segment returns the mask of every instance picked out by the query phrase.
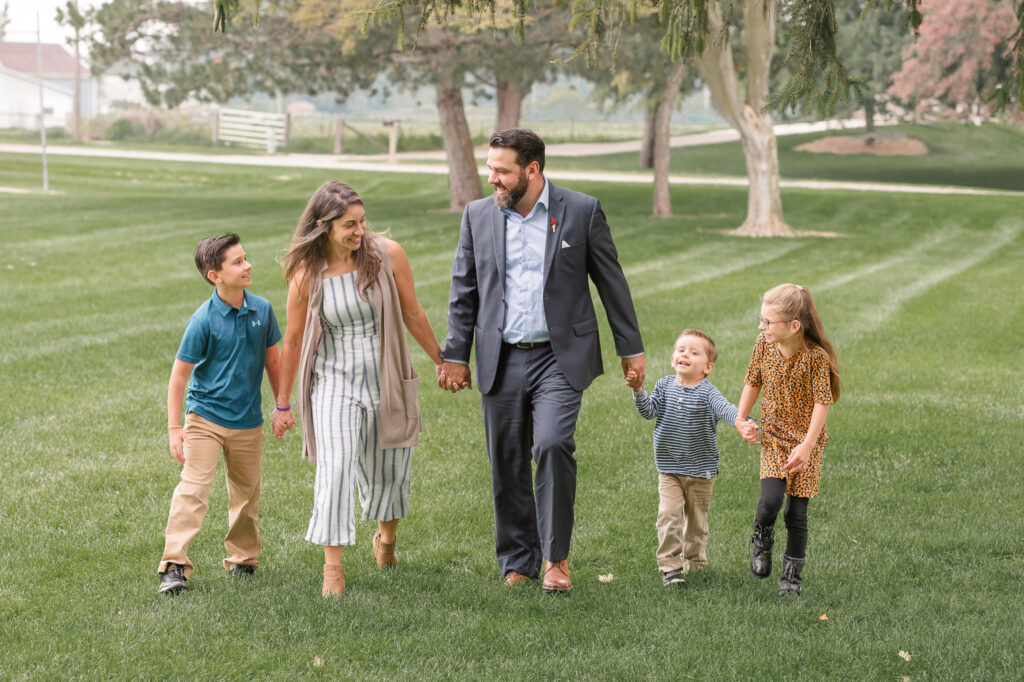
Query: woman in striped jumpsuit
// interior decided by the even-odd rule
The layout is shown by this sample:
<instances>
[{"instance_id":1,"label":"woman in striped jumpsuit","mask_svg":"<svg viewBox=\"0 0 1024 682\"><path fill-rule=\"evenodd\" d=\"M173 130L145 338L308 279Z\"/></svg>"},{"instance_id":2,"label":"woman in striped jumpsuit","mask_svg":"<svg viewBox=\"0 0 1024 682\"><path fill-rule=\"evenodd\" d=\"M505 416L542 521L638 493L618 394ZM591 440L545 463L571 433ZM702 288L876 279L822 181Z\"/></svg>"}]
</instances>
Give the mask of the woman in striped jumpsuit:
<instances>
[{"instance_id":1,"label":"woman in striped jumpsuit","mask_svg":"<svg viewBox=\"0 0 1024 682\"><path fill-rule=\"evenodd\" d=\"M361 198L348 185L328 181L317 190L307 204L283 263L289 287L287 328L282 351L280 392L272 426L278 439L296 423L288 402L297 372L300 380L297 400L303 436L303 455L317 465L313 512L305 539L325 548L323 596L337 595L344 591L343 546L355 544L354 489L358 488L363 520L376 520L379 528L373 540L373 552L380 568L398 565L394 550L398 521L408 512L410 458L420 430L416 383L405 339L406 328L439 369L441 362L439 344L415 295L412 270L399 244L366 230L366 217Z\"/></svg>"}]
</instances>

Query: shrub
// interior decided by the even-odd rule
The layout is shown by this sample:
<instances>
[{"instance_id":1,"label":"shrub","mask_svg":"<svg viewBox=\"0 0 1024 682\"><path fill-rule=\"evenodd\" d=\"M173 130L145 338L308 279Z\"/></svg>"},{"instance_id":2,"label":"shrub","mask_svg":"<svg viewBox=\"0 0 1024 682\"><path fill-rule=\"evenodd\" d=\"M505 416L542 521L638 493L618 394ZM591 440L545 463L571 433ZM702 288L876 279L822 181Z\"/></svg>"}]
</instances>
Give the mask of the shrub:
<instances>
[{"instance_id":1,"label":"shrub","mask_svg":"<svg viewBox=\"0 0 1024 682\"><path fill-rule=\"evenodd\" d=\"M135 126L129 119L121 118L112 122L107 128L105 137L110 140L121 141L137 136L142 130L136 130Z\"/></svg>"}]
</instances>

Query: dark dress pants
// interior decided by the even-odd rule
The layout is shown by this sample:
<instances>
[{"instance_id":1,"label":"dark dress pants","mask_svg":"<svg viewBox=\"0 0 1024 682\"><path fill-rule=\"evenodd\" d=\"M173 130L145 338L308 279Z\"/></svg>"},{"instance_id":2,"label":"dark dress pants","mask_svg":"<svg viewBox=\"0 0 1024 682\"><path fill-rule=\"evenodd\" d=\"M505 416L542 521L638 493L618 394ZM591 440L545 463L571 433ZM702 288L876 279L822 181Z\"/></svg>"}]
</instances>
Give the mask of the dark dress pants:
<instances>
[{"instance_id":1,"label":"dark dress pants","mask_svg":"<svg viewBox=\"0 0 1024 682\"><path fill-rule=\"evenodd\" d=\"M537 577L542 557L558 562L568 556L574 517L573 513L576 485L576 470L574 433L583 394L571 388L559 368L549 345L527 350L504 344L494 388L481 398L487 445L491 467L494 502L496 552L502 576L512 570L531 577ZM531 472L531 460L536 463L535 482Z\"/></svg>"}]
</instances>

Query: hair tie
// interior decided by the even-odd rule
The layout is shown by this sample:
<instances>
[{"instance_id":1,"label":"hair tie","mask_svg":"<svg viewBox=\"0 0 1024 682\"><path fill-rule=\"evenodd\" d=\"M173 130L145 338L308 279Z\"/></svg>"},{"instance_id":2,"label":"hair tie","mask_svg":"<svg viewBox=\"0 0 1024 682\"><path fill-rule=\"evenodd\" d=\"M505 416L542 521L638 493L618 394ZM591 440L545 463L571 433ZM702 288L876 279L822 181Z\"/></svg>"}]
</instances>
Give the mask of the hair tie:
<instances>
[{"instance_id":1,"label":"hair tie","mask_svg":"<svg viewBox=\"0 0 1024 682\"><path fill-rule=\"evenodd\" d=\"M322 225L323 222L322 219L317 219L316 221L316 225L318 226Z\"/></svg>"}]
</instances>

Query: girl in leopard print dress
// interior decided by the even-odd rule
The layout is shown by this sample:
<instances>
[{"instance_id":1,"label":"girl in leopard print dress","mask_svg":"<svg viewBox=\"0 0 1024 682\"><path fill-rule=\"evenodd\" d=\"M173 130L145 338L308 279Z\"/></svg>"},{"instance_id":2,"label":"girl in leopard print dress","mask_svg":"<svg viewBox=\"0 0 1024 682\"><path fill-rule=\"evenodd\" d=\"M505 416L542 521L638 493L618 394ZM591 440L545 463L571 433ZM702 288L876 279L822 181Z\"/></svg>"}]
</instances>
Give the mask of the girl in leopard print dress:
<instances>
[{"instance_id":1,"label":"girl in leopard print dress","mask_svg":"<svg viewBox=\"0 0 1024 682\"><path fill-rule=\"evenodd\" d=\"M838 399L840 387L836 355L826 335L809 290L799 285L782 284L765 292L758 319L761 332L756 341L738 408L739 418L745 420L760 394L762 412L760 469L761 492L756 511L752 541L754 546L750 564L754 576L764 578L770 575L775 520L786 501L784 517L787 530L787 543L780 586L780 595L799 595L807 541L807 508L809 499L818 493L824 447L829 438L825 425L830 405Z\"/></svg>"}]
</instances>

